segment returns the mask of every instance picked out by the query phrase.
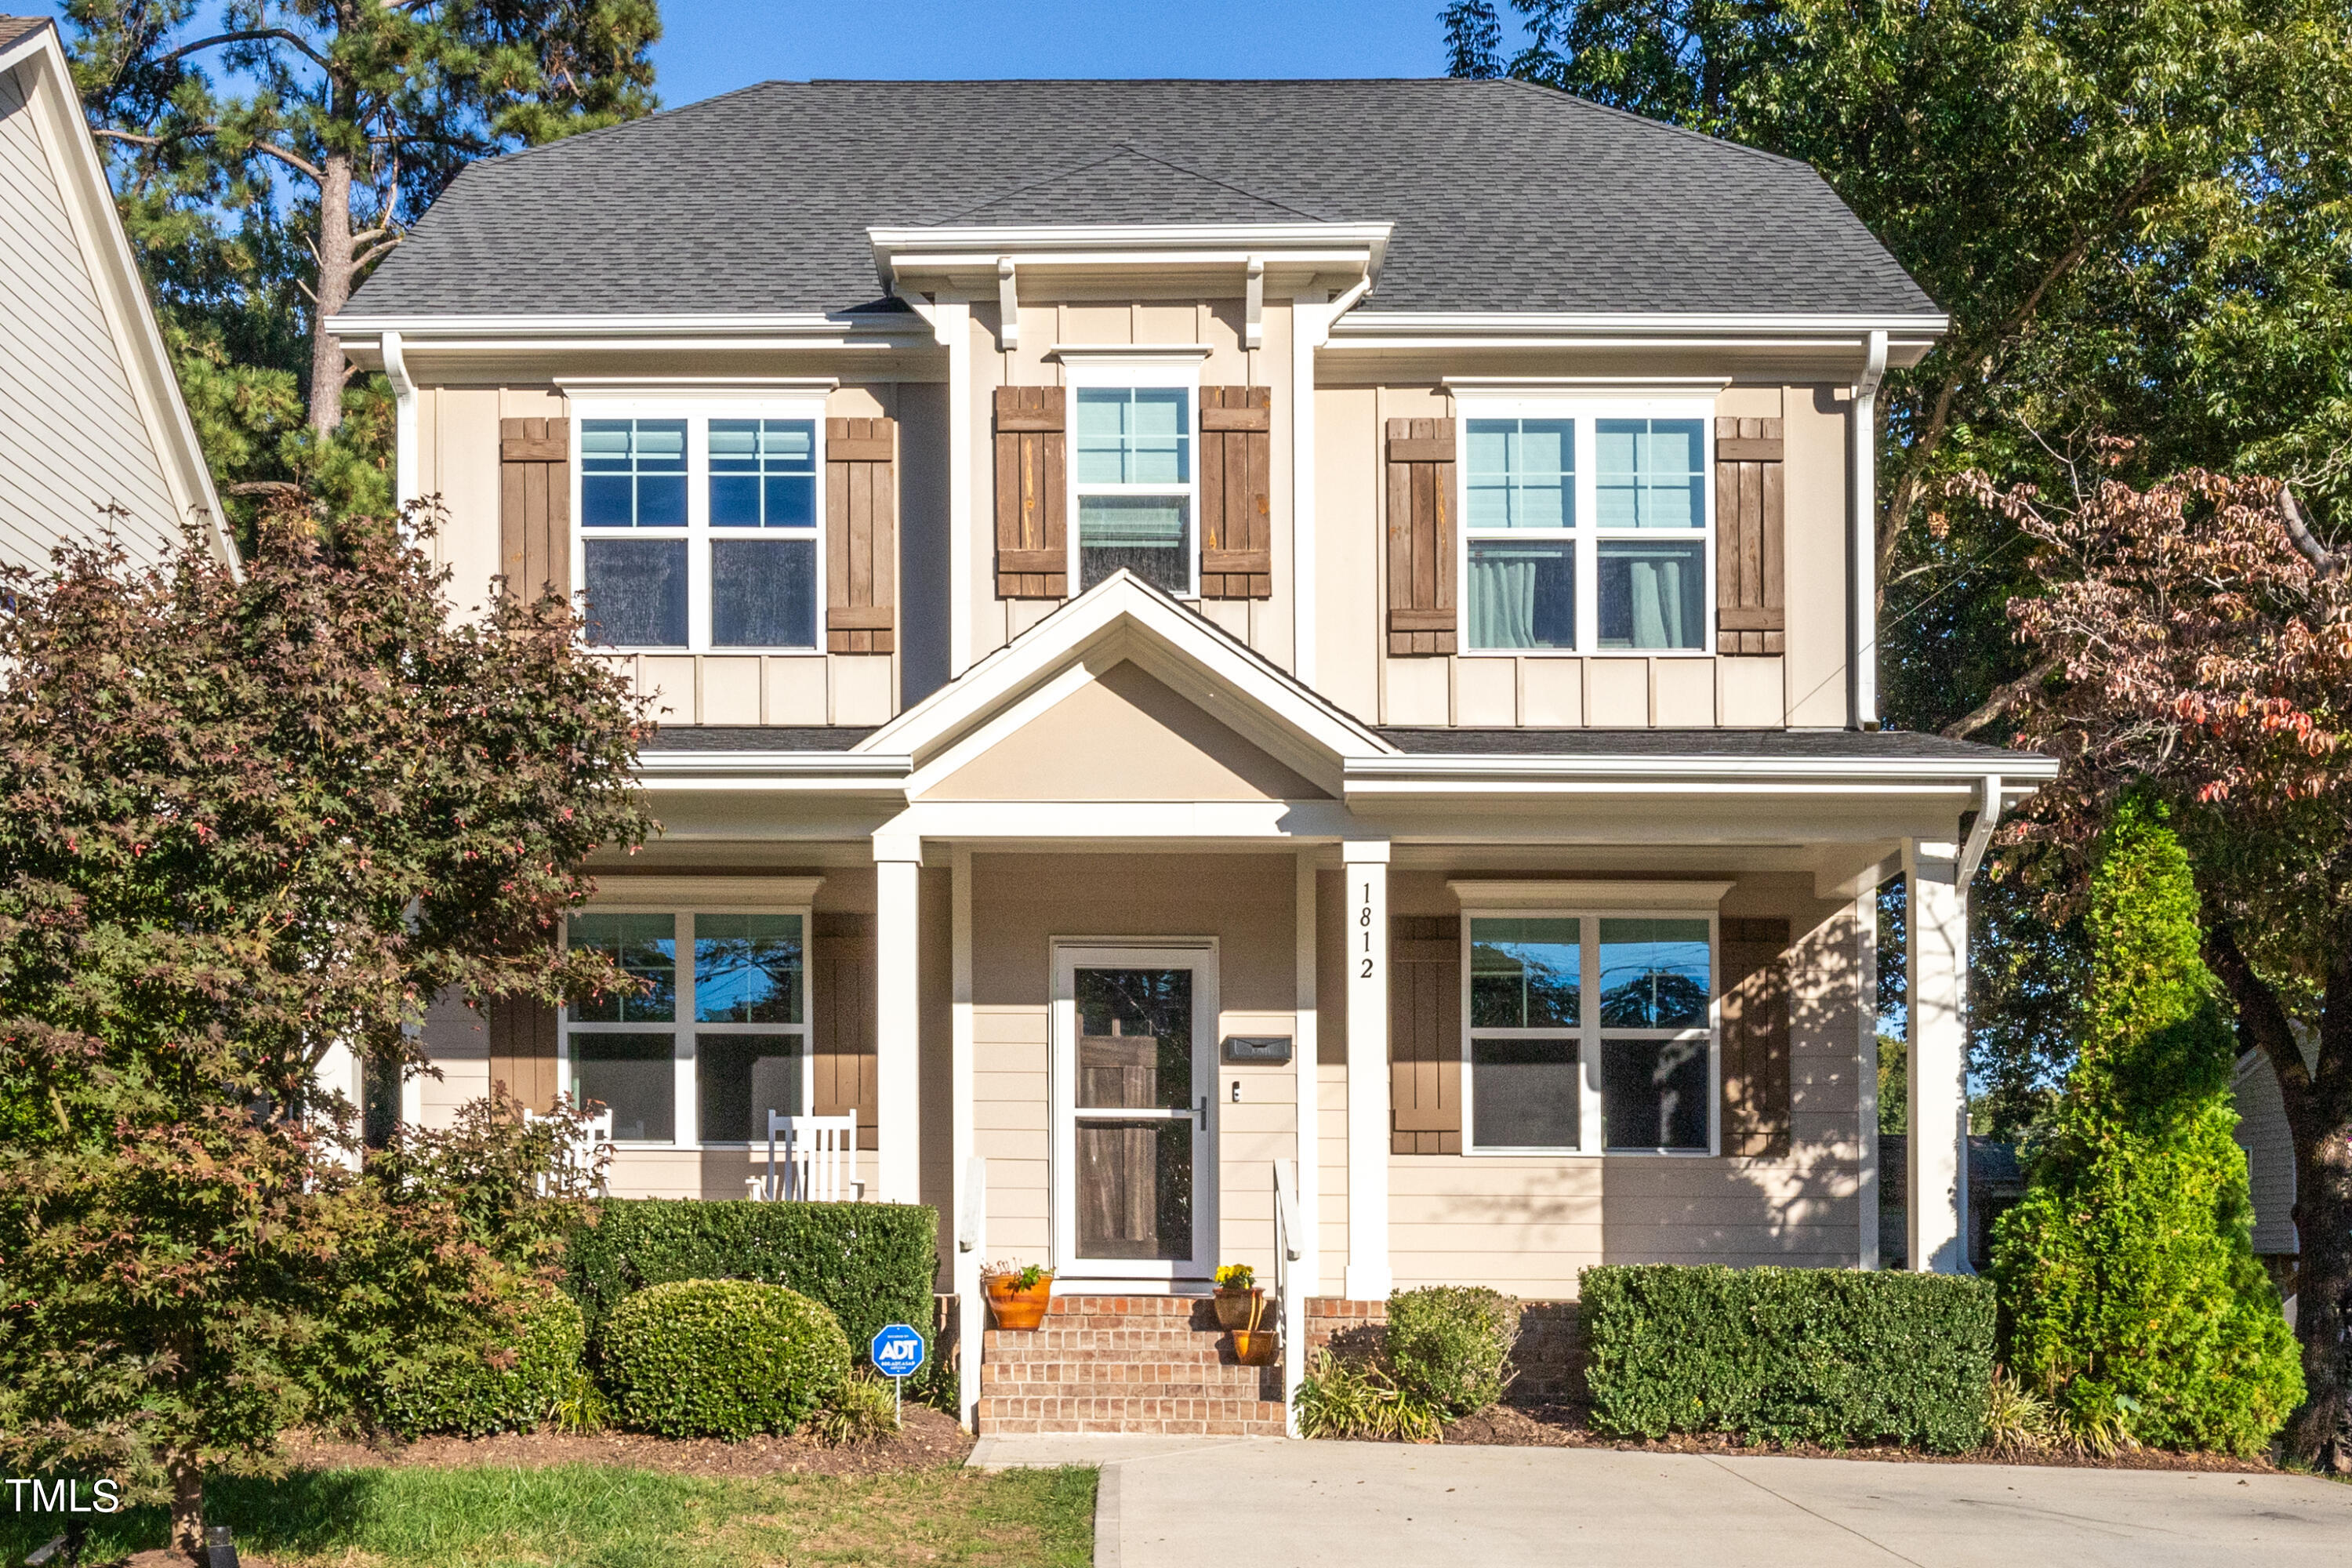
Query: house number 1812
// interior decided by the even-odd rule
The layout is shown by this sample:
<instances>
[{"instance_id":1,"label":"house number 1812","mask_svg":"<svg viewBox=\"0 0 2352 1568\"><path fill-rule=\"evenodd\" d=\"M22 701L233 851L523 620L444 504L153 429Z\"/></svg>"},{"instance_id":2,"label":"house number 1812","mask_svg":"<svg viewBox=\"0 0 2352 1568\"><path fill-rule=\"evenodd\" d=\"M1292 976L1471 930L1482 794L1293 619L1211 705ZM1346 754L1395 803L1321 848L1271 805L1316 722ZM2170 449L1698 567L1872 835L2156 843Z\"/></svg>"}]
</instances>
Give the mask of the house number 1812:
<instances>
[{"instance_id":1,"label":"house number 1812","mask_svg":"<svg viewBox=\"0 0 2352 1568\"><path fill-rule=\"evenodd\" d=\"M1359 913L1358 923L1360 929L1363 955L1360 960L1360 978L1370 980L1374 973L1374 962L1371 953L1373 915L1370 883L1367 882L1363 887Z\"/></svg>"}]
</instances>

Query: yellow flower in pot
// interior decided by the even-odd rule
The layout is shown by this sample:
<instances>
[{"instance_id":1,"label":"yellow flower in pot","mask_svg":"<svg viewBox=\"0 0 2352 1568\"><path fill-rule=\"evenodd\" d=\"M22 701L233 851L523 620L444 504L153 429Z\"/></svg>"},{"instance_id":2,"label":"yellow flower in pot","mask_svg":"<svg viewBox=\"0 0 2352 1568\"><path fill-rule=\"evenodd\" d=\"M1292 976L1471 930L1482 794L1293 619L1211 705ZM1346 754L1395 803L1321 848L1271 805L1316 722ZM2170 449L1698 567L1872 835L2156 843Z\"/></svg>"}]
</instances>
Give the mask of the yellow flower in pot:
<instances>
[{"instance_id":1,"label":"yellow flower in pot","mask_svg":"<svg viewBox=\"0 0 2352 1568\"><path fill-rule=\"evenodd\" d=\"M994 1324L1001 1331L1036 1332L1049 1307L1054 1276L1050 1270L1038 1264L1020 1265L1009 1262L996 1262L983 1266L982 1282Z\"/></svg>"},{"instance_id":2,"label":"yellow flower in pot","mask_svg":"<svg viewBox=\"0 0 2352 1568\"><path fill-rule=\"evenodd\" d=\"M1256 1310L1262 1304L1264 1291L1255 1284L1254 1268L1245 1263L1220 1267L1214 1275L1216 1288L1213 1302L1219 1326L1226 1331L1239 1331L1250 1325Z\"/></svg>"}]
</instances>

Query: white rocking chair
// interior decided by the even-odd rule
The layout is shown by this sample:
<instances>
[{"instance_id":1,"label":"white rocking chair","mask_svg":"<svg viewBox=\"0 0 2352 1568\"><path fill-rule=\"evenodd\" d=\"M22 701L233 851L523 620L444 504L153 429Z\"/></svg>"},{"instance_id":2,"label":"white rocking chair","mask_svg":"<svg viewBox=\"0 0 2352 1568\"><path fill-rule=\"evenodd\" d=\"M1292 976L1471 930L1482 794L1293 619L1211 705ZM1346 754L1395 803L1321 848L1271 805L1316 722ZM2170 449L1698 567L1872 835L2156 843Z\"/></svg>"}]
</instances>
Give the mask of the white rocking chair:
<instances>
[{"instance_id":1,"label":"white rocking chair","mask_svg":"<svg viewBox=\"0 0 2352 1568\"><path fill-rule=\"evenodd\" d=\"M856 1177L857 1123L855 1112L840 1117L791 1116L772 1110L768 1114L768 1167L765 1176L747 1178L756 1199L825 1202L862 1201L865 1184Z\"/></svg>"},{"instance_id":2,"label":"white rocking chair","mask_svg":"<svg viewBox=\"0 0 2352 1568\"><path fill-rule=\"evenodd\" d=\"M598 1149L602 1148L609 1153L614 1122L614 1112L608 1108L588 1118L578 1134L555 1152L556 1171L585 1177L596 1171ZM547 1196L551 1172L539 1175L535 1186L539 1196ZM525 1124L554 1118L526 1110L524 1115ZM598 1176L594 1187L601 1196L605 1191L606 1179Z\"/></svg>"}]
</instances>

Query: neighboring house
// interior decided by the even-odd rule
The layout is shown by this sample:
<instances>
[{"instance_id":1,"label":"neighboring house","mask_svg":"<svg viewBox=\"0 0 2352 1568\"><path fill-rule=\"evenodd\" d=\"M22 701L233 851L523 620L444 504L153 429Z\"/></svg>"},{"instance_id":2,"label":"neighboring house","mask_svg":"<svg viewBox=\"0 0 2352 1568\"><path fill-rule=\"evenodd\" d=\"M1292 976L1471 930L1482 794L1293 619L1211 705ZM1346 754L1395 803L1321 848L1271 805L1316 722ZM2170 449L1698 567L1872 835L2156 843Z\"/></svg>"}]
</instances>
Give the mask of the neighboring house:
<instances>
[{"instance_id":1,"label":"neighboring house","mask_svg":"<svg viewBox=\"0 0 2352 1568\"><path fill-rule=\"evenodd\" d=\"M1907 1231L1918 1267L1963 1269L1962 891L2000 814L2055 773L2045 758L1877 728L1870 505L1880 376L1927 353L1947 320L1808 167L1509 81L773 83L467 169L335 323L347 350L395 384L402 493L442 498L462 609L491 584L579 593L618 668L667 710L640 764L665 830L570 925L656 988L592 1012L436 1009L407 1113L435 1121L498 1079L537 1103L564 1089L614 1108L616 1194L741 1196L773 1110L858 1115L870 1195L940 1207L943 1279L973 1330L982 1257L1051 1263L1064 1290L1144 1313L1230 1260L1285 1277L1289 1344L1411 1284L1471 1282L1559 1301L1601 1261L1876 1265L1874 889L1908 870L1912 1031ZM983 1423L1159 1425L1169 1411L1066 1382L991 1394ZM1242 1400L1214 1418L1279 1421L1279 1406Z\"/></svg>"},{"instance_id":2,"label":"neighboring house","mask_svg":"<svg viewBox=\"0 0 2352 1568\"><path fill-rule=\"evenodd\" d=\"M222 512L90 133L85 122L56 28L48 19L0 16L0 563L44 569L61 537L93 539L110 527L136 561L151 561L176 546L184 524L194 521L224 560L235 560Z\"/></svg>"},{"instance_id":3,"label":"neighboring house","mask_svg":"<svg viewBox=\"0 0 2352 1568\"><path fill-rule=\"evenodd\" d=\"M2258 1048L2239 1056L2233 1074L2233 1095L2240 1120L2233 1132L2249 1161L2250 1192L2254 1216L2253 1250L2266 1259L2275 1277L2288 1277L2300 1252L2294 1218L2295 1169L2293 1138L2277 1075L2265 1053Z\"/></svg>"}]
</instances>

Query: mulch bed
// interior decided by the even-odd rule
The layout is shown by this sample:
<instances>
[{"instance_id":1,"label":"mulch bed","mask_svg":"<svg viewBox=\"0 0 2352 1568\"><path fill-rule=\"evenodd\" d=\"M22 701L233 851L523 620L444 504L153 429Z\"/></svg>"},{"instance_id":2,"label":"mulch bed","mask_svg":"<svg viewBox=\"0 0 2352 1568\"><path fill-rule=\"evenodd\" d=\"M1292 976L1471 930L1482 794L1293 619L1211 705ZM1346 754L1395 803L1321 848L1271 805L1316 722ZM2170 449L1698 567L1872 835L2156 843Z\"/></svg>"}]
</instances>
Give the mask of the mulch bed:
<instances>
[{"instance_id":1,"label":"mulch bed","mask_svg":"<svg viewBox=\"0 0 2352 1568\"><path fill-rule=\"evenodd\" d=\"M1443 1439L1448 1444L1598 1448L1691 1455L1767 1455L1937 1464L1997 1464L2072 1468L2236 1473L2276 1473L2277 1467L2264 1460L2242 1460L2221 1455L2179 1453L2151 1449L2120 1452L2104 1459L2062 1451L2010 1454L1983 1451L1961 1455L1940 1455L1906 1447L1876 1446L1833 1449L1805 1444L1746 1443L1725 1435L1673 1435L1662 1440L1621 1439L1592 1431L1587 1408L1574 1405L1505 1405L1480 1415L1447 1424Z\"/></svg>"},{"instance_id":2,"label":"mulch bed","mask_svg":"<svg viewBox=\"0 0 2352 1568\"><path fill-rule=\"evenodd\" d=\"M733 1443L716 1439L677 1439L631 1433L570 1435L550 1430L530 1435L504 1434L478 1438L438 1436L404 1443L389 1439L377 1443L322 1439L299 1434L289 1438L287 1451L292 1464L306 1468L501 1466L533 1468L572 1464L636 1468L704 1476L750 1477L785 1473L861 1475L960 1465L974 1442L950 1415L912 1403L906 1405L901 1432L887 1442L832 1448L805 1436L761 1436Z\"/></svg>"}]
</instances>

